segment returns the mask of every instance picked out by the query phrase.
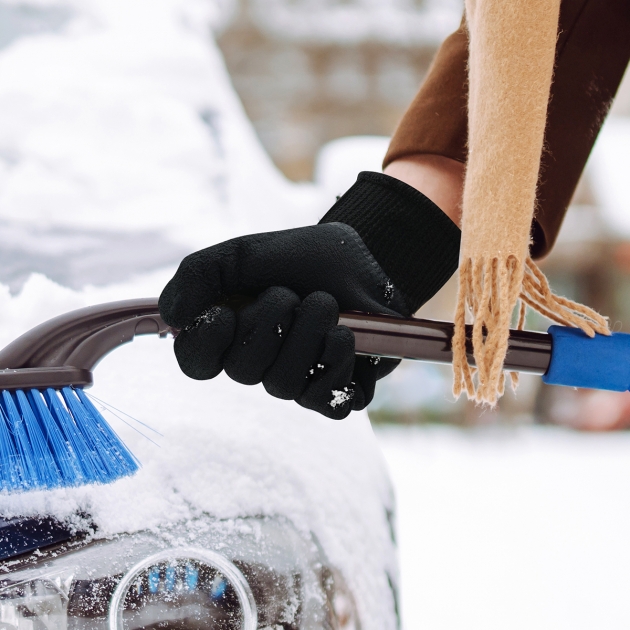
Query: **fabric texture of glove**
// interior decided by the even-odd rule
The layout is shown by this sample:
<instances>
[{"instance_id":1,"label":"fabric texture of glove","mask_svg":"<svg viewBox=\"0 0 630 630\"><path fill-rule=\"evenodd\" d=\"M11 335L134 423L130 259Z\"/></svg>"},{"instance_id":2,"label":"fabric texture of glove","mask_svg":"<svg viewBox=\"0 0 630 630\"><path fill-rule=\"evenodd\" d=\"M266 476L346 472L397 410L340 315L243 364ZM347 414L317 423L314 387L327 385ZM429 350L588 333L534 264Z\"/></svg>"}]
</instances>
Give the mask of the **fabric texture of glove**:
<instances>
[{"instance_id":1,"label":"fabric texture of glove","mask_svg":"<svg viewBox=\"0 0 630 630\"><path fill-rule=\"evenodd\" d=\"M235 381L249 385L261 383L271 395L292 401L336 420L346 417L351 411L364 408L372 400L376 380L391 372L399 361L354 355L354 336L348 328L338 325L339 311L351 310L409 316L444 284L458 266L459 230L436 206L416 190L388 176L375 173L362 173L354 186L332 207L319 225L240 237L188 255L159 298L160 313L167 324L181 330L175 341L175 353L183 372L195 379L210 379L224 370ZM253 299L236 311L224 303L233 296L248 296Z\"/></svg>"}]
</instances>

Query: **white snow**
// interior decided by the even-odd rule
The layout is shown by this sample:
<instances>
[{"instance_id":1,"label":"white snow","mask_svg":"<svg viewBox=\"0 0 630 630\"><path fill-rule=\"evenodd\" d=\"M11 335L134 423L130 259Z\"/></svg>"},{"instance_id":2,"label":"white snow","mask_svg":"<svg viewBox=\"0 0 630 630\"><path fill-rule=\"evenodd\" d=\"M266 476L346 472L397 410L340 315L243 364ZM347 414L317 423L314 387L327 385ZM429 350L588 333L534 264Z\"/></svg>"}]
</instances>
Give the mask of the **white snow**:
<instances>
[{"instance_id":1,"label":"white snow","mask_svg":"<svg viewBox=\"0 0 630 630\"><path fill-rule=\"evenodd\" d=\"M353 393L349 391L348 387L344 387L343 390L331 390L332 400L328 403L332 408L336 408L339 405L341 405L351 400Z\"/></svg>"},{"instance_id":2,"label":"white snow","mask_svg":"<svg viewBox=\"0 0 630 630\"><path fill-rule=\"evenodd\" d=\"M344 193L356 180L359 171L373 171L380 172L390 138L377 136L356 136L336 139L326 144L319 152L315 163L314 178L317 185L324 195L325 207L328 207L334 203L336 197Z\"/></svg>"},{"instance_id":3,"label":"white snow","mask_svg":"<svg viewBox=\"0 0 630 630\"><path fill-rule=\"evenodd\" d=\"M200 5L193 0L146 2L70 0L67 5L72 16L62 31L19 38L0 54L0 217L45 226L140 230L168 230L169 239L201 246L252 229L266 230L311 222L317 198L311 187L287 185L258 143L229 82L220 54L209 39L209 17L191 11Z\"/></svg>"},{"instance_id":4,"label":"white snow","mask_svg":"<svg viewBox=\"0 0 630 630\"><path fill-rule=\"evenodd\" d=\"M451 427L377 429L377 434L392 474L397 497L403 627L409 630L420 628L427 630L532 630L621 630L629 627L630 551L628 528L630 517L630 433L580 434L561 429L541 428L457 430Z\"/></svg>"},{"instance_id":5,"label":"white snow","mask_svg":"<svg viewBox=\"0 0 630 630\"><path fill-rule=\"evenodd\" d=\"M6 343L34 325L67 310L109 300L158 295L183 254L239 234L313 224L322 213L323 195L314 185L290 185L273 166L259 144L231 86L221 58L209 36L208 25L220 19L210 5L191 0L70 0L63 4L41 0L37 6L67 7L67 20L15 39L0 52L0 227L16 238L7 238L13 249L6 262L19 259L24 263L13 275L0 269L6 284L0 286L0 344ZM174 360L171 341L145 337L111 354L97 367L93 394L162 432L158 447L112 416L110 421L144 465L136 476L110 485L0 497L0 515L49 513L64 519L80 509L91 514L103 535L149 528L208 512L222 518L260 514L283 514L303 530L315 532L331 562L342 570L355 596L365 628L393 628L393 606L386 571L396 580L397 568L388 519L393 500L383 461L365 412L341 423L327 420L292 403L271 398L262 387L243 387L222 376L204 384L184 378ZM152 260L148 267L135 264L143 258ZM41 273L20 277L29 268Z\"/></svg>"},{"instance_id":6,"label":"white snow","mask_svg":"<svg viewBox=\"0 0 630 630\"><path fill-rule=\"evenodd\" d=\"M630 118L619 116L611 116L607 120L602 129L596 143L588 164L588 170L591 175L592 186L603 216L611 233L617 236L626 238L630 236L630 179L628 175L630 163Z\"/></svg>"}]
</instances>

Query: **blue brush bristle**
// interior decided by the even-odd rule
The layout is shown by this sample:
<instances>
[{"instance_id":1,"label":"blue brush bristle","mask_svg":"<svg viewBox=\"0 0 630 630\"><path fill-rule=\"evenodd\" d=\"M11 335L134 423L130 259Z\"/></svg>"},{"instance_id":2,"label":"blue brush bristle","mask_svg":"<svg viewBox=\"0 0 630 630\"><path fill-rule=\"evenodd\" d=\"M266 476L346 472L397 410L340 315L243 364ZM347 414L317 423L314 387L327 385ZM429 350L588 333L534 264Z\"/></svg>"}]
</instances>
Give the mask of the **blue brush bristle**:
<instances>
[{"instance_id":1,"label":"blue brush bristle","mask_svg":"<svg viewBox=\"0 0 630 630\"><path fill-rule=\"evenodd\" d=\"M0 408L0 476L1 482L0 489L18 487L23 477L22 465L12 433L9 427L9 421L1 405Z\"/></svg>"},{"instance_id":2,"label":"blue brush bristle","mask_svg":"<svg viewBox=\"0 0 630 630\"><path fill-rule=\"evenodd\" d=\"M0 490L11 492L39 489L48 489L94 483L108 483L138 471L139 463L81 389L65 387L60 392L49 388L43 393L36 389L12 392L2 391L0 398Z\"/></svg>"}]
</instances>

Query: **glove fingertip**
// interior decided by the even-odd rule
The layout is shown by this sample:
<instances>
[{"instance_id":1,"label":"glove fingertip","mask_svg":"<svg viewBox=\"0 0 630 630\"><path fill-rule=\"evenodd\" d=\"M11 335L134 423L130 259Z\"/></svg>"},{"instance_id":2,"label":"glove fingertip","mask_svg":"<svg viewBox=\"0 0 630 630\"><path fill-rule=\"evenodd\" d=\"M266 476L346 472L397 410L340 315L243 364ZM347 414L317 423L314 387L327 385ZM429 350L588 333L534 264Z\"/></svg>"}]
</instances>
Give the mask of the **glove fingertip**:
<instances>
[{"instance_id":1,"label":"glove fingertip","mask_svg":"<svg viewBox=\"0 0 630 630\"><path fill-rule=\"evenodd\" d=\"M352 411L359 411L364 409L368 406L371 401L373 397L374 392L372 388L371 395L366 396L366 393L363 388L360 384L355 383L353 384L354 390L354 396L352 400Z\"/></svg>"},{"instance_id":2,"label":"glove fingertip","mask_svg":"<svg viewBox=\"0 0 630 630\"><path fill-rule=\"evenodd\" d=\"M236 316L233 310L225 307L214 307L199 317L194 325L181 331L175 340L174 350L178 363L184 374L196 380L206 380L211 379L218 375L223 369L224 356L233 339L236 326Z\"/></svg>"}]
</instances>

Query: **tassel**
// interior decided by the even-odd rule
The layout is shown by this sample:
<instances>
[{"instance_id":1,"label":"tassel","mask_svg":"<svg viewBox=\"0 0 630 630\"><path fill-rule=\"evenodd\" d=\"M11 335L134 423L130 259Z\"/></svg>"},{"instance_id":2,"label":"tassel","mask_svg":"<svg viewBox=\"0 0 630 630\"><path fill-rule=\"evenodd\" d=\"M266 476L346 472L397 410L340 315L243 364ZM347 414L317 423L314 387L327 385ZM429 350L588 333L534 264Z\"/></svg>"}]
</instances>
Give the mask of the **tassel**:
<instances>
[{"instance_id":1,"label":"tassel","mask_svg":"<svg viewBox=\"0 0 630 630\"><path fill-rule=\"evenodd\" d=\"M526 305L561 325L578 327L591 337L596 333L610 335L607 319L588 307L553 294L544 275L530 257L522 267L514 255L503 261L496 257L489 260L465 260L460 267L459 291L456 309L453 343L453 393L457 398L465 391L469 399L494 407L505 389L505 376L503 366L508 347L509 327L516 303L520 300L517 328L523 329L525 321ZM472 342L476 369L468 365L466 353L466 332L465 327L467 314L473 318ZM518 385L518 376L514 372L510 376L513 389Z\"/></svg>"}]
</instances>

